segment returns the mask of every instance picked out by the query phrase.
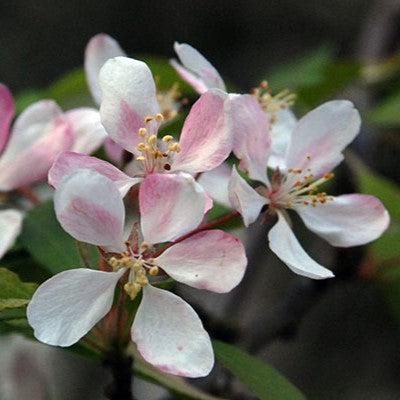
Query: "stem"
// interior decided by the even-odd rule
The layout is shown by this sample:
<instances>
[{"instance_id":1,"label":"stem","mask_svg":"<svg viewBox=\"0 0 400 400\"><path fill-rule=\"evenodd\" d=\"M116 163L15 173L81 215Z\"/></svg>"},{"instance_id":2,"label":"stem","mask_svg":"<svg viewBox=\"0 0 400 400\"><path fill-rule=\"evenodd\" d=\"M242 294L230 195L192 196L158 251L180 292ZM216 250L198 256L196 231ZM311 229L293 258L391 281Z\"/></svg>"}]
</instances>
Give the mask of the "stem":
<instances>
[{"instance_id":1,"label":"stem","mask_svg":"<svg viewBox=\"0 0 400 400\"><path fill-rule=\"evenodd\" d=\"M133 377L133 359L125 354L124 350L117 344L105 360L105 366L110 369L113 379L111 384L106 388L105 393L106 397L110 400L134 400L132 391Z\"/></svg>"},{"instance_id":2,"label":"stem","mask_svg":"<svg viewBox=\"0 0 400 400\"><path fill-rule=\"evenodd\" d=\"M82 242L77 240L76 243L79 255L83 262L85 267L87 268L91 268L91 261L88 247L86 243Z\"/></svg>"}]
</instances>

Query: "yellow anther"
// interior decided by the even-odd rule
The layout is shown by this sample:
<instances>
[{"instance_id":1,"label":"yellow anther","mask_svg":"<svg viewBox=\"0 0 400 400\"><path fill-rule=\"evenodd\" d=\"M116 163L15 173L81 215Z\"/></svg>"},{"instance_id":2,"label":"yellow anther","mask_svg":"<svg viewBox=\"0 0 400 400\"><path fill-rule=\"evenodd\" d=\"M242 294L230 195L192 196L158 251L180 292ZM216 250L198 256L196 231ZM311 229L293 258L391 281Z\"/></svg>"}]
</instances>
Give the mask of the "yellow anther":
<instances>
[{"instance_id":1,"label":"yellow anther","mask_svg":"<svg viewBox=\"0 0 400 400\"><path fill-rule=\"evenodd\" d=\"M146 116L144 120L144 121L146 124L152 121L153 119L153 117L151 116Z\"/></svg>"},{"instance_id":2,"label":"yellow anther","mask_svg":"<svg viewBox=\"0 0 400 400\"><path fill-rule=\"evenodd\" d=\"M157 142L157 136L153 134L153 135L150 136L147 140L147 142L151 145L155 145Z\"/></svg>"},{"instance_id":3,"label":"yellow anther","mask_svg":"<svg viewBox=\"0 0 400 400\"><path fill-rule=\"evenodd\" d=\"M143 275L139 275L136 277L136 281L139 285L143 287L144 286L148 284L149 282L147 277L144 273Z\"/></svg>"},{"instance_id":4,"label":"yellow anther","mask_svg":"<svg viewBox=\"0 0 400 400\"><path fill-rule=\"evenodd\" d=\"M145 161L145 157L143 156L138 156L137 158L136 156L136 160L141 161Z\"/></svg>"},{"instance_id":5,"label":"yellow anther","mask_svg":"<svg viewBox=\"0 0 400 400\"><path fill-rule=\"evenodd\" d=\"M138 133L139 136L145 137L147 134L147 129L145 128L139 128Z\"/></svg>"},{"instance_id":6,"label":"yellow anther","mask_svg":"<svg viewBox=\"0 0 400 400\"><path fill-rule=\"evenodd\" d=\"M169 135L165 135L162 139L163 142L169 142L173 140L173 136Z\"/></svg>"},{"instance_id":7,"label":"yellow anther","mask_svg":"<svg viewBox=\"0 0 400 400\"><path fill-rule=\"evenodd\" d=\"M324 178L327 180L329 180L333 178L334 177L334 173L331 172L326 174L325 173Z\"/></svg>"},{"instance_id":8,"label":"yellow anther","mask_svg":"<svg viewBox=\"0 0 400 400\"><path fill-rule=\"evenodd\" d=\"M146 151L147 147L145 143L141 142L137 145L137 149L140 151Z\"/></svg>"},{"instance_id":9,"label":"yellow anther","mask_svg":"<svg viewBox=\"0 0 400 400\"><path fill-rule=\"evenodd\" d=\"M145 241L141 243L140 248L141 252L142 252L146 251L152 247L152 246L149 242L145 242Z\"/></svg>"},{"instance_id":10,"label":"yellow anther","mask_svg":"<svg viewBox=\"0 0 400 400\"><path fill-rule=\"evenodd\" d=\"M163 115L160 113L156 114L156 118L155 116L157 122L162 122L164 119Z\"/></svg>"},{"instance_id":11,"label":"yellow anther","mask_svg":"<svg viewBox=\"0 0 400 400\"><path fill-rule=\"evenodd\" d=\"M180 147L179 143L173 143L169 145L168 148L171 152L179 152L181 148Z\"/></svg>"},{"instance_id":12,"label":"yellow anther","mask_svg":"<svg viewBox=\"0 0 400 400\"><path fill-rule=\"evenodd\" d=\"M159 271L159 268L156 266L152 266L149 270L149 274L152 276L154 276L158 275Z\"/></svg>"},{"instance_id":13,"label":"yellow anther","mask_svg":"<svg viewBox=\"0 0 400 400\"><path fill-rule=\"evenodd\" d=\"M124 289L126 292L130 297L133 300L137 295L140 291L142 287L140 284L133 282L128 282L124 285Z\"/></svg>"},{"instance_id":14,"label":"yellow anther","mask_svg":"<svg viewBox=\"0 0 400 400\"><path fill-rule=\"evenodd\" d=\"M135 272L138 272L143 269L144 262L141 260L136 260L133 264L132 266Z\"/></svg>"}]
</instances>

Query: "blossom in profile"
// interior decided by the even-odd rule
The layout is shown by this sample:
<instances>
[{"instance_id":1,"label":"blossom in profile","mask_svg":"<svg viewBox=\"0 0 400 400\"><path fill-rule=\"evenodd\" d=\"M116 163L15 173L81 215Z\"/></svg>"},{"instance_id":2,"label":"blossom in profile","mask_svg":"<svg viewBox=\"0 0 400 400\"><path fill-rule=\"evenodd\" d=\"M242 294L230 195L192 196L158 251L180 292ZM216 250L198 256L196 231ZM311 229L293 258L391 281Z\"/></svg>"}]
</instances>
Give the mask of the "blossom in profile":
<instances>
[{"instance_id":1,"label":"blossom in profile","mask_svg":"<svg viewBox=\"0 0 400 400\"><path fill-rule=\"evenodd\" d=\"M139 196L140 230L136 223L132 232L127 238L123 196L126 190L121 184L94 170L79 169L63 179L55 193L55 207L57 218L64 229L76 239L99 246L110 267L110 271L82 268L65 271L51 278L39 287L28 306L27 316L36 338L45 343L60 346L69 346L77 342L109 312L113 304L114 292L118 282L129 297L133 299L141 292L142 296L131 330L131 336L145 360L166 372L189 377L207 376L213 366L214 358L210 339L194 309L177 295L156 286L160 278L167 275L178 281L193 287L220 293L228 292L238 284L243 276L247 262L243 246L237 238L220 230L192 230L193 225L201 223L207 198L204 193L198 193L198 186L192 177L186 174L166 175L154 173L142 182Z\"/></svg>"},{"instance_id":2,"label":"blossom in profile","mask_svg":"<svg viewBox=\"0 0 400 400\"><path fill-rule=\"evenodd\" d=\"M229 183L227 183L226 173L218 178L228 187L230 204L240 213L246 226L254 222L263 210L277 216L277 221L268 234L269 244L272 251L296 273L312 278L321 279L332 277L332 272L311 259L298 242L291 228L290 218L287 210L293 210L298 214L308 228L334 246L343 247L363 245L378 238L387 229L390 216L380 201L373 196L361 194L346 194L338 196L330 196L319 188L335 176L331 171L343 160L343 151L359 132L361 122L359 113L350 101L329 101L305 115L296 125L284 157L284 168L277 167L268 174L267 169L270 144L257 150L260 157L253 157L251 164L242 161L240 167L255 181L262 183L254 188L233 168ZM243 137L242 145L245 150L252 142ZM264 129L266 122L259 116L260 129Z\"/></svg>"}]
</instances>

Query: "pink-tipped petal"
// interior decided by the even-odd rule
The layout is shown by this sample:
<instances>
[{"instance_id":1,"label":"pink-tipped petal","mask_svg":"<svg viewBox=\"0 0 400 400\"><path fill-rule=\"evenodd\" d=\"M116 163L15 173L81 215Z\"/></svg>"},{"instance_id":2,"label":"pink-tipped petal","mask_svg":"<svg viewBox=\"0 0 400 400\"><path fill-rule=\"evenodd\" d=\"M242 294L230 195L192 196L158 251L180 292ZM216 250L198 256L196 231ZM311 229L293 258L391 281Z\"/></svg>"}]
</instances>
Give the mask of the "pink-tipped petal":
<instances>
[{"instance_id":1,"label":"pink-tipped petal","mask_svg":"<svg viewBox=\"0 0 400 400\"><path fill-rule=\"evenodd\" d=\"M203 289L219 293L223 293L228 292L239 284L245 272L247 261L243 245L238 238L221 230L207 230L196 234L170 247L155 259L156 264L166 271L173 279L199 289Z\"/></svg>"},{"instance_id":2,"label":"pink-tipped petal","mask_svg":"<svg viewBox=\"0 0 400 400\"><path fill-rule=\"evenodd\" d=\"M22 228L23 214L20 210L13 209L0 210L0 258L2 258L5 254L14 244L17 237L21 231Z\"/></svg>"},{"instance_id":3,"label":"pink-tipped petal","mask_svg":"<svg viewBox=\"0 0 400 400\"><path fill-rule=\"evenodd\" d=\"M189 84L197 93L202 94L208 90L208 88L203 80L192 73L187 69L185 68L174 59L170 59L170 64L175 70L181 78Z\"/></svg>"},{"instance_id":4,"label":"pink-tipped petal","mask_svg":"<svg viewBox=\"0 0 400 400\"><path fill-rule=\"evenodd\" d=\"M286 169L285 161L285 157L287 149L291 139L291 137L297 123L297 119L294 114L290 109L281 109L277 114L275 123L272 124L271 129L271 137L272 141L271 148L271 152L270 156L268 160L268 167L273 168L279 167L282 171Z\"/></svg>"},{"instance_id":5,"label":"pink-tipped petal","mask_svg":"<svg viewBox=\"0 0 400 400\"><path fill-rule=\"evenodd\" d=\"M193 85L194 81L187 75L191 73L194 78L197 78L198 82L203 83L204 87L208 89L217 88L226 91L226 88L224 82L218 72L213 66L201 53L191 46L185 43L181 44L174 42L174 49L179 59L187 73L181 76L190 84L201 94L204 93L198 90L201 89L201 85ZM178 73L182 73L183 67L180 72L178 69ZM190 78L186 80L185 76Z\"/></svg>"},{"instance_id":6,"label":"pink-tipped petal","mask_svg":"<svg viewBox=\"0 0 400 400\"><path fill-rule=\"evenodd\" d=\"M136 145L143 140L138 134L139 128L144 127L144 117L156 115L159 111L159 107L156 96L156 89L153 77L149 68L145 63L137 60L124 57L117 57L107 61L100 71L100 84L103 94L103 98L100 110L102 124L111 138L125 149L133 153L137 152Z\"/></svg>"},{"instance_id":7,"label":"pink-tipped petal","mask_svg":"<svg viewBox=\"0 0 400 400\"><path fill-rule=\"evenodd\" d=\"M5 150L0 159L0 190L7 191L45 179L51 166L60 152L70 149L73 143L73 139L70 126L68 122L63 116L61 111L55 103L51 101L41 101L31 106L17 118L16 122L12 131L12 135Z\"/></svg>"},{"instance_id":8,"label":"pink-tipped petal","mask_svg":"<svg viewBox=\"0 0 400 400\"><path fill-rule=\"evenodd\" d=\"M193 308L179 297L167 291L147 285L143 290L143 298L136 314L131 333L132 339L137 345L139 351L145 360L161 370L171 374L193 378L207 376L210 372L214 363L214 356L209 335L204 329L201 321Z\"/></svg>"},{"instance_id":9,"label":"pink-tipped petal","mask_svg":"<svg viewBox=\"0 0 400 400\"><path fill-rule=\"evenodd\" d=\"M341 162L343 158L342 152L345 148L356 136L359 132L361 123L359 112L355 109L353 104L349 101L340 100L336 100L325 103L307 114L299 120L293 132L285 159L286 166L289 168L302 168L317 177L329 172Z\"/></svg>"},{"instance_id":10,"label":"pink-tipped petal","mask_svg":"<svg viewBox=\"0 0 400 400\"><path fill-rule=\"evenodd\" d=\"M58 220L63 228L72 236L78 240L96 245L112 247L116 251L124 251L124 230L125 210L121 195L117 187L114 182L97 172L86 169L81 169L68 176L61 183L55 193L54 199L56 215Z\"/></svg>"},{"instance_id":11,"label":"pink-tipped petal","mask_svg":"<svg viewBox=\"0 0 400 400\"><path fill-rule=\"evenodd\" d=\"M13 97L11 93L8 88L4 85L0 83L0 154L3 150L8 140L10 131L10 126L15 113L15 105Z\"/></svg>"},{"instance_id":12,"label":"pink-tipped petal","mask_svg":"<svg viewBox=\"0 0 400 400\"><path fill-rule=\"evenodd\" d=\"M380 237L387 228L389 224L390 220L389 214L381 202L374 196L359 194L350 194L334 197L323 204L318 204L314 207L310 206L296 206L296 210L308 228L329 242L331 245L339 247L348 247L362 245L372 241Z\"/></svg>"},{"instance_id":13,"label":"pink-tipped petal","mask_svg":"<svg viewBox=\"0 0 400 400\"><path fill-rule=\"evenodd\" d=\"M304 276L314 279L323 279L330 278L334 276L332 272L311 259L301 246L297 240L285 218L279 211L278 214L278 222L270 229L268 236L270 249L295 273Z\"/></svg>"},{"instance_id":14,"label":"pink-tipped petal","mask_svg":"<svg viewBox=\"0 0 400 400\"><path fill-rule=\"evenodd\" d=\"M230 109L232 121L232 127L234 138L233 152L240 161L240 169L246 171L251 178L262 182L268 185L267 170L268 160L271 148L271 137L268 117L261 108L256 98L250 95L230 95L230 99L231 105Z\"/></svg>"},{"instance_id":15,"label":"pink-tipped petal","mask_svg":"<svg viewBox=\"0 0 400 400\"><path fill-rule=\"evenodd\" d=\"M198 182L212 199L228 208L231 208L231 204L229 199L228 186L231 174L231 168L228 164L224 163L219 166L213 170L202 173L198 179Z\"/></svg>"},{"instance_id":16,"label":"pink-tipped petal","mask_svg":"<svg viewBox=\"0 0 400 400\"><path fill-rule=\"evenodd\" d=\"M108 59L120 56L125 56L125 52L121 48L116 40L104 33L100 33L90 39L85 50L84 67L88 86L93 97L96 103L100 105L102 98L102 93L99 82L99 71Z\"/></svg>"},{"instance_id":17,"label":"pink-tipped petal","mask_svg":"<svg viewBox=\"0 0 400 400\"><path fill-rule=\"evenodd\" d=\"M109 137L107 137L104 142L104 149L106 154L108 158L109 159L117 165L119 166L122 164L125 150L118 144Z\"/></svg>"},{"instance_id":18,"label":"pink-tipped petal","mask_svg":"<svg viewBox=\"0 0 400 400\"><path fill-rule=\"evenodd\" d=\"M230 129L227 107L229 107L227 94L219 90L215 89L203 94L195 103L185 121L179 143L181 148L180 152L175 156L172 166L172 170L177 171L184 171L193 174L213 169L220 165L229 155L232 149L233 142L232 133Z\"/></svg>"},{"instance_id":19,"label":"pink-tipped petal","mask_svg":"<svg viewBox=\"0 0 400 400\"><path fill-rule=\"evenodd\" d=\"M29 324L33 327L35 336L39 341L52 345L65 347L70 346L87 334L91 328L109 312L113 302L115 286L124 272L123 268L117 272L105 272L82 268L65 271L54 276L42 284L34 294L27 308L27 316Z\"/></svg>"},{"instance_id":20,"label":"pink-tipped petal","mask_svg":"<svg viewBox=\"0 0 400 400\"><path fill-rule=\"evenodd\" d=\"M228 187L230 202L233 208L237 210L242 216L245 226L248 226L257 219L264 205L268 204L267 199L256 192L239 174L234 165Z\"/></svg>"},{"instance_id":21,"label":"pink-tipped petal","mask_svg":"<svg viewBox=\"0 0 400 400\"><path fill-rule=\"evenodd\" d=\"M168 241L172 241L194 229L199 225L203 218L206 202L205 192L197 182L190 175L183 173L177 174L152 174L147 176L141 184L139 194L139 200L142 232L145 240L154 244Z\"/></svg>"},{"instance_id":22,"label":"pink-tipped petal","mask_svg":"<svg viewBox=\"0 0 400 400\"><path fill-rule=\"evenodd\" d=\"M58 157L49 172L48 179L49 184L56 189L58 189L62 181L68 176L81 169L87 169L98 172L114 182L114 183L120 192L122 197L124 197L131 187L140 181L140 179L130 177L111 164L100 159L82 154L71 152L63 152Z\"/></svg>"},{"instance_id":23,"label":"pink-tipped petal","mask_svg":"<svg viewBox=\"0 0 400 400\"><path fill-rule=\"evenodd\" d=\"M90 154L96 151L103 143L107 136L106 132L100 121L100 114L97 110L90 108L77 108L69 111L65 113L65 117L70 124L72 133L74 138L74 142L71 150L78 153Z\"/></svg>"}]
</instances>

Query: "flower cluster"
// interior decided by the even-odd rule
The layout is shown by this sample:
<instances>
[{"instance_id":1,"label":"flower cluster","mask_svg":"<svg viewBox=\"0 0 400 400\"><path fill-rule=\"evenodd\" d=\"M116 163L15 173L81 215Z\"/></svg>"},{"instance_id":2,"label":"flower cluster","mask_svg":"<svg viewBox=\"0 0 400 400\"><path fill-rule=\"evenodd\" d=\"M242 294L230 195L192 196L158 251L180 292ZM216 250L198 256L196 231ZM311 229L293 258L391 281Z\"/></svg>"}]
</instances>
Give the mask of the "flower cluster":
<instances>
[{"instance_id":1,"label":"flower cluster","mask_svg":"<svg viewBox=\"0 0 400 400\"><path fill-rule=\"evenodd\" d=\"M194 309L181 298L161 286L167 277L195 288L218 293L227 293L239 284L245 272L247 261L243 245L237 237L220 229L208 216L216 201L232 210L224 220L241 216L246 227L261 216L274 222L268 236L270 249L295 273L317 279L333 277L333 273L309 257L297 240L291 228L290 212L296 211L307 227L333 245L342 247L362 245L379 237L389 225L388 213L377 198L363 194L329 195L321 187L335 176L331 171L342 161L344 148L360 133L360 115L351 102L338 100L327 102L298 120L290 109L296 97L287 91L273 95L265 81L250 94L228 93L220 74L199 52L189 45L176 43L174 47L180 62L171 59L171 66L200 94L185 119L179 138L171 134L159 135L160 129L179 114L179 94L175 86L166 92L158 92L150 69L144 62L127 57L118 43L102 33L90 41L85 52L85 69L90 90L99 109L78 109L63 113L52 101L41 102L28 108L16 121L6 147L14 106L8 90L0 85L0 152L5 147L0 160L0 190L8 192L41 180L48 172L48 182L55 189L54 202L57 218L64 230L78 241L97 246L102 258L101 267L71 269L53 276L38 288L28 306L28 320L38 340L52 345L70 346L85 336L105 317L119 312L126 316L125 302L136 301L138 305L133 316L124 319L130 326L130 337L145 360L166 372L187 377L205 376L212 370L214 358L210 339ZM22 213L13 209L0 211L0 226L4 226L0 243L0 255L7 250L20 229ZM111 163L89 155L103 142ZM225 162L232 153L239 162L237 166Z\"/></svg>"}]
</instances>

